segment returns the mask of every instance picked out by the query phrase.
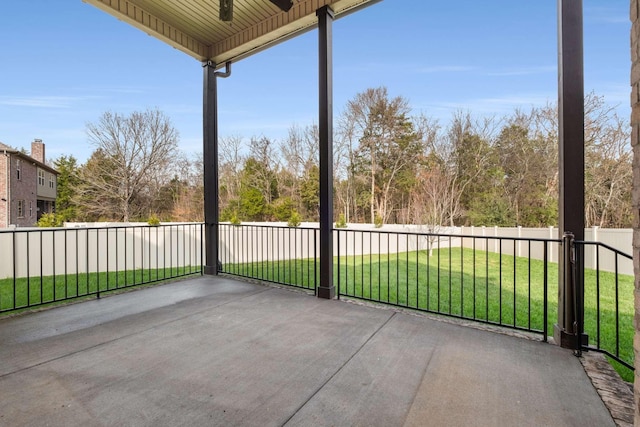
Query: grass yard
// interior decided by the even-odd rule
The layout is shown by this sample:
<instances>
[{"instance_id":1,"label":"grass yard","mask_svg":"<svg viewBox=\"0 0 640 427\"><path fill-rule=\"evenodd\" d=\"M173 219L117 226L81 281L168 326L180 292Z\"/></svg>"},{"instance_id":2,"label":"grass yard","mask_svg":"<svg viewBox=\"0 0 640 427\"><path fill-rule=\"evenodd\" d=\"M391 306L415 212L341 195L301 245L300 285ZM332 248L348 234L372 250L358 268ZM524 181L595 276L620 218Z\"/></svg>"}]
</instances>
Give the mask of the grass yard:
<instances>
[{"instance_id":1,"label":"grass yard","mask_svg":"<svg viewBox=\"0 0 640 427\"><path fill-rule=\"evenodd\" d=\"M191 274L200 274L200 266L187 266L158 269L141 269L116 272L84 273L75 274L24 278L12 278L0 279L0 313L20 308L24 308L54 303L73 298L94 295L100 292L104 292L152 283L156 283Z\"/></svg>"},{"instance_id":2,"label":"grass yard","mask_svg":"<svg viewBox=\"0 0 640 427\"><path fill-rule=\"evenodd\" d=\"M414 251L391 254L340 257L334 260L334 282L339 288L340 295L382 302L400 306L540 332L544 331L544 305L547 301L547 334L553 335L553 326L557 321L558 263L548 263L546 272L547 286L546 301L544 287L545 269L542 261L487 252L457 248L434 250L430 257L427 251ZM585 330L591 342L633 364L633 277L620 275L618 285L618 316L616 320L615 274L606 272L599 272L599 317L595 270L585 270ZM313 289L319 269L314 260L300 259L224 265L225 272L296 286ZM626 381L633 381L633 373L616 362L611 362ZM616 321L619 326L619 341L616 343Z\"/></svg>"}]
</instances>

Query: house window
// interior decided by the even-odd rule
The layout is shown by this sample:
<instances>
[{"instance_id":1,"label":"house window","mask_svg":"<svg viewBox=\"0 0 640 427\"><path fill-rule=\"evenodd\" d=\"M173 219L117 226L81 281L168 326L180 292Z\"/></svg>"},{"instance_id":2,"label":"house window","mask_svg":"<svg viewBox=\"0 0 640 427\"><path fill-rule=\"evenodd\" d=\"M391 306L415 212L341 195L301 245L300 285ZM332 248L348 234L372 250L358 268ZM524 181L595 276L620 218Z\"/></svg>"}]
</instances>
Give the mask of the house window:
<instances>
[{"instance_id":1,"label":"house window","mask_svg":"<svg viewBox=\"0 0 640 427\"><path fill-rule=\"evenodd\" d=\"M22 160L18 159L16 161L16 174L17 180L21 180L21 161Z\"/></svg>"},{"instance_id":2,"label":"house window","mask_svg":"<svg viewBox=\"0 0 640 427\"><path fill-rule=\"evenodd\" d=\"M49 188L54 189L55 185L54 176L53 174L50 174L49 179Z\"/></svg>"},{"instance_id":3,"label":"house window","mask_svg":"<svg viewBox=\"0 0 640 427\"><path fill-rule=\"evenodd\" d=\"M20 218L24 218L24 214L25 202L24 200L18 200L17 203L17 217Z\"/></svg>"},{"instance_id":4,"label":"house window","mask_svg":"<svg viewBox=\"0 0 640 427\"><path fill-rule=\"evenodd\" d=\"M45 184L45 172L42 170L38 170L38 183L39 185L44 186Z\"/></svg>"}]
</instances>

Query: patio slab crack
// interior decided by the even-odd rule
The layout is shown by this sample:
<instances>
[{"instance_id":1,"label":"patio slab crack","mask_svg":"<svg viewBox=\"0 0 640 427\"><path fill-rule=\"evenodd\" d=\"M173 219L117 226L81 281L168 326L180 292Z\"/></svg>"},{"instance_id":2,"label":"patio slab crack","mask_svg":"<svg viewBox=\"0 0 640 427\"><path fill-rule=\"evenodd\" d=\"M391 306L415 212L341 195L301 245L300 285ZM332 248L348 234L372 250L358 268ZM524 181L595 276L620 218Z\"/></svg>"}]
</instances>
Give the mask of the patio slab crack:
<instances>
[{"instance_id":1,"label":"patio slab crack","mask_svg":"<svg viewBox=\"0 0 640 427\"><path fill-rule=\"evenodd\" d=\"M341 364L339 368L322 383L283 423L282 426L286 425L309 403L322 389L346 367L363 349L395 316L397 312L392 312L390 316L369 336L355 352Z\"/></svg>"}]
</instances>

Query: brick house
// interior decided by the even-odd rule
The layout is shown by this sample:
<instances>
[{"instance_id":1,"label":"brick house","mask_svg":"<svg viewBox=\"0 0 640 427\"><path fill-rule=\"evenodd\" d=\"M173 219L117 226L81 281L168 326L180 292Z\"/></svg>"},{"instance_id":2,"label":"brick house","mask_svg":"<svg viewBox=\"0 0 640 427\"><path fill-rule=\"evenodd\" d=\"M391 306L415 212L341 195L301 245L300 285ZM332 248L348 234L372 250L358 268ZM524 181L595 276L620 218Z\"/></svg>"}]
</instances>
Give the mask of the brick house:
<instances>
[{"instance_id":1,"label":"brick house","mask_svg":"<svg viewBox=\"0 0 640 427\"><path fill-rule=\"evenodd\" d=\"M7 228L11 225L20 226L34 226L43 213L54 212L57 192L57 179L58 171L45 164L45 144L37 138L31 145L31 156L0 143L0 228Z\"/></svg>"}]
</instances>

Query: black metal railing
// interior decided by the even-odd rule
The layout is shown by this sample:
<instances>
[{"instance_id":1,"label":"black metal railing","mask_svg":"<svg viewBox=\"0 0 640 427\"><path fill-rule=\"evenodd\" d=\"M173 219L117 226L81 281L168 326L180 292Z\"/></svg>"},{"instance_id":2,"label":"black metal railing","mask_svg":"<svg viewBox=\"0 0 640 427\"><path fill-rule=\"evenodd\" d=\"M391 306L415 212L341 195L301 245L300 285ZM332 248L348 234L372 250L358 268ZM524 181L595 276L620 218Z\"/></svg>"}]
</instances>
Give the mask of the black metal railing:
<instances>
[{"instance_id":1,"label":"black metal railing","mask_svg":"<svg viewBox=\"0 0 640 427\"><path fill-rule=\"evenodd\" d=\"M280 226L219 224L219 254L222 273L302 288L315 291L319 281L319 232L317 228L294 227Z\"/></svg>"},{"instance_id":2,"label":"black metal railing","mask_svg":"<svg viewBox=\"0 0 640 427\"><path fill-rule=\"evenodd\" d=\"M542 334L545 341L554 322L557 311L547 296L557 293L558 263L551 263L551 256L558 253L559 240L404 232L341 229L335 230L338 250L336 272L339 295L362 299Z\"/></svg>"},{"instance_id":3,"label":"black metal railing","mask_svg":"<svg viewBox=\"0 0 640 427\"><path fill-rule=\"evenodd\" d=\"M545 342L557 320L558 256L565 254L561 262L582 273L584 287L574 291L578 328L590 338L579 349L602 352L624 369L633 370L633 276L629 273L633 257L601 242L570 241L574 251L559 251L562 240L541 238L503 237L378 230L334 229L334 282L339 297L351 297L541 334ZM202 274L204 227L200 222L153 226L146 225L79 228L17 229L0 231L0 312L7 312L106 292L196 274ZM315 291L321 280L319 266L319 230L315 228L241 224L219 224L219 269L223 273Z\"/></svg>"},{"instance_id":4,"label":"black metal railing","mask_svg":"<svg viewBox=\"0 0 640 427\"><path fill-rule=\"evenodd\" d=\"M621 274L620 264L631 262L631 256L599 242L574 242L579 259L584 261L585 253L589 262L576 264L570 260L574 255L566 242L561 252L562 240L557 239L425 233L417 231L360 230L360 229L333 229L334 253L334 283L339 297L351 297L541 334L545 342L557 322L559 267L558 258L568 268L579 268L584 279L584 291L575 292L574 310L585 320L576 326L589 337L589 344L583 348L603 352L626 369L633 369L633 276ZM319 282L319 230L315 228L296 228L280 226L220 224L220 254L224 273L315 290Z\"/></svg>"},{"instance_id":5,"label":"black metal railing","mask_svg":"<svg viewBox=\"0 0 640 427\"><path fill-rule=\"evenodd\" d=\"M92 295L100 297L100 293L202 273L203 235L203 225L198 223L181 223L155 226L121 226L74 228L13 229L0 231L0 246L2 253L0 260L0 313Z\"/></svg>"},{"instance_id":6,"label":"black metal railing","mask_svg":"<svg viewBox=\"0 0 640 427\"><path fill-rule=\"evenodd\" d=\"M633 346L634 329L633 325L634 307L634 279L632 275L626 274L621 274L622 264L626 262L627 272L632 264L632 256L601 242L575 241L576 258L582 262L589 261L593 268L584 268L584 286L582 295L577 295L577 302L584 308L580 317L584 317L584 323L581 329L588 337L588 343L583 343L582 350L591 350L603 353L627 369L632 370L634 357Z\"/></svg>"}]
</instances>

